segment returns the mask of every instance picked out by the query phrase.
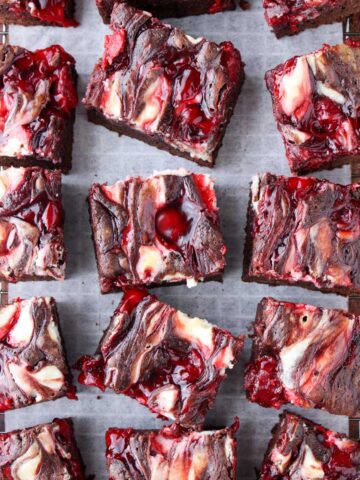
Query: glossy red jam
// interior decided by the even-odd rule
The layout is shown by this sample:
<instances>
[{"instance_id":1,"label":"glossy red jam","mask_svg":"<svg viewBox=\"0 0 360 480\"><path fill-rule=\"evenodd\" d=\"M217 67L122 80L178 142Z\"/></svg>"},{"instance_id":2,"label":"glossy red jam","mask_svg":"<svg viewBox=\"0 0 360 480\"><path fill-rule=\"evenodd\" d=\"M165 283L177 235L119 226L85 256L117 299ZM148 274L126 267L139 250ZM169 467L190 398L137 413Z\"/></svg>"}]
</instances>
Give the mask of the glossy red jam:
<instances>
[{"instance_id":1,"label":"glossy red jam","mask_svg":"<svg viewBox=\"0 0 360 480\"><path fill-rule=\"evenodd\" d=\"M64 27L73 27L79 25L74 19L66 17L66 11L68 0L18 0L15 4L13 1L9 8L12 11L20 14L25 13L39 19L40 21L49 23Z\"/></svg>"}]
</instances>

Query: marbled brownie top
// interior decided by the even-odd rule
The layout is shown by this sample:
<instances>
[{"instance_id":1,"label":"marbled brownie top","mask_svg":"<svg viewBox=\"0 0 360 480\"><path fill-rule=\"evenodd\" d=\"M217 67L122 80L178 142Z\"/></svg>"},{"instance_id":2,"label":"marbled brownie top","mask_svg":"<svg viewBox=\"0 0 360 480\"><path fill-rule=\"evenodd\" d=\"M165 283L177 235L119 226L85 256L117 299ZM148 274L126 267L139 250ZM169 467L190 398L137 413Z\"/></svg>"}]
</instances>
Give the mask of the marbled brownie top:
<instances>
[{"instance_id":1,"label":"marbled brownie top","mask_svg":"<svg viewBox=\"0 0 360 480\"><path fill-rule=\"evenodd\" d=\"M183 480L217 479L226 480L236 480L236 440L234 435L238 427L238 421L231 427L214 431L196 431L184 428L175 424L164 427L159 431L137 431L131 428L127 429L110 428L106 434L106 452L107 462L110 478L114 480L174 479Z\"/></svg>"},{"instance_id":2,"label":"marbled brownie top","mask_svg":"<svg viewBox=\"0 0 360 480\"><path fill-rule=\"evenodd\" d=\"M65 271L65 257L63 223L64 217L61 200L61 173L57 171L49 171L34 167L32 168L10 168L0 172L0 276L10 282L29 279L64 279Z\"/></svg>"},{"instance_id":3,"label":"marbled brownie top","mask_svg":"<svg viewBox=\"0 0 360 480\"><path fill-rule=\"evenodd\" d=\"M332 47L328 45L313 53L293 58L266 73L266 82L273 99L274 115L283 138L292 173L303 173L332 167L345 162L351 156L360 156L360 43L349 42Z\"/></svg>"},{"instance_id":4,"label":"marbled brownie top","mask_svg":"<svg viewBox=\"0 0 360 480\"><path fill-rule=\"evenodd\" d=\"M201 424L207 411L212 405L221 382L225 377L226 368L232 368L243 347L243 337L236 337L202 319L192 318L168 305L161 302L155 297L142 290L127 290L101 341L96 354L92 357L84 356L78 363L78 367L81 371L79 381L83 384L96 386L102 389L111 388L117 392L133 397L163 418L175 420L185 425Z\"/></svg>"},{"instance_id":5,"label":"marbled brownie top","mask_svg":"<svg viewBox=\"0 0 360 480\"><path fill-rule=\"evenodd\" d=\"M360 292L360 271L359 267L360 245L360 186L356 184L345 186L310 177L284 177L266 173L253 178L251 189L247 233L247 245L244 261L244 280L256 280L271 283L299 284L307 287L348 295L353 292Z\"/></svg>"},{"instance_id":6,"label":"marbled brownie top","mask_svg":"<svg viewBox=\"0 0 360 480\"><path fill-rule=\"evenodd\" d=\"M266 407L278 408L283 404L289 402L304 408L323 408L334 414L356 417L360 414L360 402L358 385L360 384L360 317L341 310L324 309L309 305L282 302L269 298L265 298L259 303L254 330L254 339L251 359L245 370L245 385L249 399Z\"/></svg>"},{"instance_id":7,"label":"marbled brownie top","mask_svg":"<svg viewBox=\"0 0 360 480\"><path fill-rule=\"evenodd\" d=\"M219 45L201 38L195 39L187 35L181 30L162 23L148 13L120 3L113 8L111 26L113 33L105 38L105 51L103 57L96 66L91 78L84 101L86 108L95 109L111 120L124 122L133 128L150 135L158 135L166 144L189 154L195 160L212 165L214 154L218 147L229 112L235 102L238 85L242 70L242 63L239 53L230 42L224 42Z\"/></svg>"},{"instance_id":8,"label":"marbled brownie top","mask_svg":"<svg viewBox=\"0 0 360 480\"><path fill-rule=\"evenodd\" d=\"M0 412L62 397L75 398L75 389L71 384L71 379L59 330L59 325L55 302L51 297L35 297L29 300L16 300L11 304L0 307Z\"/></svg>"},{"instance_id":9,"label":"marbled brownie top","mask_svg":"<svg viewBox=\"0 0 360 480\"><path fill-rule=\"evenodd\" d=\"M194 174L182 170L161 172L147 178L134 177L118 182L111 186L95 184L91 188L89 198L91 219L102 293L128 286L151 285L186 282L191 286L202 280L221 276L225 263L224 257L226 250L219 226L219 218L213 181L208 175Z\"/></svg>"},{"instance_id":10,"label":"marbled brownie top","mask_svg":"<svg viewBox=\"0 0 360 480\"><path fill-rule=\"evenodd\" d=\"M69 0L2 0L1 5L8 7L9 11L20 15L25 14L30 15L39 21L63 27L68 27L77 26L78 24L74 19L69 17L69 13L73 14L72 10L69 12Z\"/></svg>"}]
</instances>

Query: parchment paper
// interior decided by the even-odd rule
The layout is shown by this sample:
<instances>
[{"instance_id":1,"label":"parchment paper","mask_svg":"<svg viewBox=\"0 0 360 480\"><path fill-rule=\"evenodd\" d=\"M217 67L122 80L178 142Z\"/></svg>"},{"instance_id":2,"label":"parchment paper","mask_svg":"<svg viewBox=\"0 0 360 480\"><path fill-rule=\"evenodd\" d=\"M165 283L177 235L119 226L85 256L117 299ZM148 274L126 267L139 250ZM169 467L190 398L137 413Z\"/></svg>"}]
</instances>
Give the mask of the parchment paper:
<instances>
[{"instance_id":1,"label":"parchment paper","mask_svg":"<svg viewBox=\"0 0 360 480\"><path fill-rule=\"evenodd\" d=\"M273 119L270 98L263 81L264 72L295 54L307 53L322 46L322 42L336 43L341 41L341 25L337 24L307 31L295 37L277 40L265 23L260 0L253 0L251 11L237 11L168 21L194 36L204 36L219 42L229 39L239 48L246 63L246 81L219 155L217 166L210 172L216 179L222 225L228 249L228 264L223 283L200 284L191 290L181 286L154 290L159 298L192 315L201 316L237 334L247 332L255 313L257 304L265 294L285 300L306 302L328 307L347 308L346 299L293 287L274 287L243 283L241 279L244 233L249 181L253 174L267 170L280 174L290 174L282 143ZM52 294L57 299L70 364L83 354L94 352L102 332L121 296L117 294L101 296L99 288L85 200L89 186L94 181L111 183L128 175L149 175L155 170L182 167L199 172L209 170L126 137L119 138L115 133L87 122L84 110L80 104L77 113L73 166L71 173L63 178L64 205L66 210L66 241L69 252L67 278L65 282L24 283L10 286L10 298ZM163 423L134 400L108 392L104 394L98 390L79 386L79 402L63 399L6 413L6 431L52 420L56 417L71 416L74 420L77 438L89 474L96 474L97 479L107 479L104 456L104 433L109 426L144 428L159 428ZM216 427L231 423L237 414L240 418L238 461L238 480L255 479L255 468L260 466L272 428L279 416L276 410L262 408L246 400L242 384L243 364L248 358L251 343L248 339L240 363L224 383L215 405L207 417L207 426ZM81 98L96 59L102 55L103 38L109 29L102 23L95 7L95 0L77 0L77 17L82 25L75 29L10 27L10 41L34 50L58 42L76 57L79 76L79 92ZM313 410L302 410L303 414L331 428L347 433L348 419ZM320 172L318 176L342 183L350 182L349 167L328 172Z\"/></svg>"}]
</instances>

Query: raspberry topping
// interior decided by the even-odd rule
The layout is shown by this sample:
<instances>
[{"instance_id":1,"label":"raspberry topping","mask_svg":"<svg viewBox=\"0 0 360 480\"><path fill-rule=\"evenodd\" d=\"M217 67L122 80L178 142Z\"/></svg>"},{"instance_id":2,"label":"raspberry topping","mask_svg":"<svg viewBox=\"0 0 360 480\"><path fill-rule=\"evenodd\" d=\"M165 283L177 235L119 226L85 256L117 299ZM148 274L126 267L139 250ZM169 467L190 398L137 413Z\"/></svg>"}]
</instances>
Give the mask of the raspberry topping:
<instances>
[{"instance_id":1,"label":"raspberry topping","mask_svg":"<svg viewBox=\"0 0 360 480\"><path fill-rule=\"evenodd\" d=\"M64 27L74 27L78 26L78 22L73 19L66 16L66 0L32 0L31 2L28 0L17 0L16 2L12 1L9 7L10 10L19 14L24 13L31 14L31 16L35 17L44 22L52 23Z\"/></svg>"}]
</instances>

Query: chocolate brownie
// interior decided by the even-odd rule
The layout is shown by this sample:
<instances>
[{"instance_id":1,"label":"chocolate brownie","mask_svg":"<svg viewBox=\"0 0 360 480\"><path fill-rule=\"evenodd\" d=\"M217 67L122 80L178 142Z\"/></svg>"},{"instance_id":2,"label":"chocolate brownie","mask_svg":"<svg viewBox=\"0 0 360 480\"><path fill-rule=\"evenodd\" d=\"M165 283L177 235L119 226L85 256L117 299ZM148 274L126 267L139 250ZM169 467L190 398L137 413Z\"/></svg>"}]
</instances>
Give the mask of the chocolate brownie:
<instances>
[{"instance_id":1,"label":"chocolate brownie","mask_svg":"<svg viewBox=\"0 0 360 480\"><path fill-rule=\"evenodd\" d=\"M0 47L0 166L31 166L35 165L51 168L59 168L66 172L71 168L73 135L73 127L77 102L75 60L58 45L32 52L21 47L4 45Z\"/></svg>"},{"instance_id":2,"label":"chocolate brownie","mask_svg":"<svg viewBox=\"0 0 360 480\"><path fill-rule=\"evenodd\" d=\"M280 421L273 431L273 437L269 445L260 473L259 480L319 479L328 480L358 480L360 476L360 443L343 435L290 412L285 412L280 417Z\"/></svg>"},{"instance_id":3,"label":"chocolate brownie","mask_svg":"<svg viewBox=\"0 0 360 480\"><path fill-rule=\"evenodd\" d=\"M213 404L219 387L226 375L226 370L233 367L242 350L244 338L232 336L228 331L219 328L200 318L193 318L160 301L154 296L143 290L134 289L126 291L119 306L116 310L94 356L84 356L77 362L77 367L80 371L79 382L84 385L95 386L103 390L107 388L134 398L162 418L174 420L185 425L201 424L208 410Z\"/></svg>"},{"instance_id":4,"label":"chocolate brownie","mask_svg":"<svg viewBox=\"0 0 360 480\"><path fill-rule=\"evenodd\" d=\"M16 282L20 280L47 280L52 279L63 280L65 276L65 253L63 224L64 226L64 214L61 201L61 173L57 171L48 171L38 167L20 168L12 167L0 172L0 279L10 282Z\"/></svg>"},{"instance_id":5,"label":"chocolate brownie","mask_svg":"<svg viewBox=\"0 0 360 480\"><path fill-rule=\"evenodd\" d=\"M57 26L64 27L74 27L79 24L74 20L75 4L75 0L2 0L0 3L0 22L10 24L17 24L26 26L33 25Z\"/></svg>"},{"instance_id":6,"label":"chocolate brownie","mask_svg":"<svg viewBox=\"0 0 360 480\"><path fill-rule=\"evenodd\" d=\"M72 385L72 381L69 368L66 361L64 348L60 332L59 322L55 300L49 297L35 297L28 300L15 299L10 305L0 306L0 411L9 410L66 396L72 399L76 398L75 389Z\"/></svg>"},{"instance_id":7,"label":"chocolate brownie","mask_svg":"<svg viewBox=\"0 0 360 480\"><path fill-rule=\"evenodd\" d=\"M52 423L44 424L29 428L6 433L0 433L0 477L5 480L61 480L85 480L84 468L80 454L75 441L71 419L54 419Z\"/></svg>"},{"instance_id":8,"label":"chocolate brownie","mask_svg":"<svg viewBox=\"0 0 360 480\"><path fill-rule=\"evenodd\" d=\"M84 101L89 120L107 127L121 134L125 134L203 165L213 166L224 135L226 126L232 114L244 77L244 72L240 54L229 41L218 45L203 38L194 39L178 29L162 23L150 14L122 3L114 7L111 24L112 34L105 37L105 54L95 67L89 83Z\"/></svg>"},{"instance_id":9,"label":"chocolate brownie","mask_svg":"<svg viewBox=\"0 0 360 480\"><path fill-rule=\"evenodd\" d=\"M292 173L297 174L332 168L354 161L360 162L360 42L349 41L345 44L331 46L327 45L311 54L295 57L267 72L265 76L267 86L272 96L274 116L285 145L286 153Z\"/></svg>"},{"instance_id":10,"label":"chocolate brownie","mask_svg":"<svg viewBox=\"0 0 360 480\"><path fill-rule=\"evenodd\" d=\"M274 284L295 285L345 295L360 294L360 271L358 267L360 252L360 185L356 184L345 186L310 177L285 177L266 173L254 177L252 181L248 211L247 236L244 255L243 280Z\"/></svg>"},{"instance_id":11,"label":"chocolate brownie","mask_svg":"<svg viewBox=\"0 0 360 480\"><path fill-rule=\"evenodd\" d=\"M305 408L321 408L335 414L355 417L360 416L360 399L359 395L360 375L360 317L341 310L324 309L309 305L282 302L269 298L263 298L258 307L254 329L252 353L251 359L245 370L245 385L248 399L265 407L280 408L283 404L290 403Z\"/></svg>"},{"instance_id":12,"label":"chocolate brownie","mask_svg":"<svg viewBox=\"0 0 360 480\"><path fill-rule=\"evenodd\" d=\"M112 480L121 480L168 479L186 480L193 479L236 480L236 443L235 433L238 427L238 420L233 426L219 430L207 431L199 431L188 429L176 424L164 427L158 431L111 428L106 432L106 456L109 475Z\"/></svg>"},{"instance_id":13,"label":"chocolate brownie","mask_svg":"<svg viewBox=\"0 0 360 480\"><path fill-rule=\"evenodd\" d=\"M126 3L136 8L150 12L155 16L159 18L181 17L188 16L198 15L207 13L211 14L227 10L233 10L236 6L235 0L202 0L195 3L189 0L128 0ZM120 0L96 0L96 4L103 19L104 23L110 23L111 13L114 6Z\"/></svg>"},{"instance_id":14,"label":"chocolate brownie","mask_svg":"<svg viewBox=\"0 0 360 480\"><path fill-rule=\"evenodd\" d=\"M98 268L101 291L105 293L131 286L150 286L186 282L190 288L200 281L215 279L221 279L225 263L226 248L219 228L219 217L213 181L208 175L190 173L182 169L175 171L167 171L158 173L148 178L134 177L118 182L111 186L95 184L91 187L89 197L90 217Z\"/></svg>"},{"instance_id":15,"label":"chocolate brownie","mask_svg":"<svg viewBox=\"0 0 360 480\"><path fill-rule=\"evenodd\" d=\"M263 4L265 11L265 19L276 35L279 38L285 35L294 35L308 28L313 28L324 24L328 24L345 20L348 16L356 13L360 13L360 4L358 0L263 0Z\"/></svg>"}]
</instances>

